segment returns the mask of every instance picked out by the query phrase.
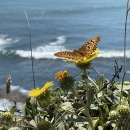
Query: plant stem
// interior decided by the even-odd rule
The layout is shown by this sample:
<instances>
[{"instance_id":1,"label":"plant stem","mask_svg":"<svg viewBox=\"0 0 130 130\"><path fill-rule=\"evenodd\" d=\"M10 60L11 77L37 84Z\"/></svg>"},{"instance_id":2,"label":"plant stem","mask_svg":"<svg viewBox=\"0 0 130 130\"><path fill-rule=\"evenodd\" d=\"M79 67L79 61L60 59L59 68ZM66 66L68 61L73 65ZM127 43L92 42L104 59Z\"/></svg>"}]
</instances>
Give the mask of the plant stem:
<instances>
[{"instance_id":1,"label":"plant stem","mask_svg":"<svg viewBox=\"0 0 130 130\"><path fill-rule=\"evenodd\" d=\"M86 90L87 94L85 95L87 95L87 99L88 99L88 95L89 97L88 92L88 85L87 87L88 80L87 82L88 78L88 74L86 70L85 68L83 71L85 76L87 77L83 79L85 82L86 86ZM88 100L87 102L87 106L90 106L88 104Z\"/></svg>"},{"instance_id":2,"label":"plant stem","mask_svg":"<svg viewBox=\"0 0 130 130\"><path fill-rule=\"evenodd\" d=\"M86 115L88 119L88 121L92 129L93 130L94 130L94 129L91 116L90 115L88 106L86 104L85 105L83 101L72 87L71 90L73 93L83 105L86 113Z\"/></svg>"}]
</instances>

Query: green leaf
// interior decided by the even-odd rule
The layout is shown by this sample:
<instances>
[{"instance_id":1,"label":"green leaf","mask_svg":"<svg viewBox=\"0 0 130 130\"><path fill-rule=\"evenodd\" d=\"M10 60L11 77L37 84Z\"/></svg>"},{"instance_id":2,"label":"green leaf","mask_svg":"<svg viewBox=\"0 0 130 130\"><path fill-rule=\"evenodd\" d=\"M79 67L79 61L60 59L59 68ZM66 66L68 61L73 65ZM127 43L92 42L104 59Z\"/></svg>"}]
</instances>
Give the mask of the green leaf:
<instances>
[{"instance_id":1,"label":"green leaf","mask_svg":"<svg viewBox=\"0 0 130 130\"><path fill-rule=\"evenodd\" d=\"M33 112L34 114L36 110L36 99L33 97L31 97L30 102L31 109Z\"/></svg>"},{"instance_id":2,"label":"green leaf","mask_svg":"<svg viewBox=\"0 0 130 130\"><path fill-rule=\"evenodd\" d=\"M79 103L80 102L76 102L72 104L74 108L79 109L83 107L83 104Z\"/></svg>"},{"instance_id":3,"label":"green leaf","mask_svg":"<svg viewBox=\"0 0 130 130\"><path fill-rule=\"evenodd\" d=\"M99 106L99 115L100 119L104 120L104 119L108 117L109 111L107 104L103 103L100 103Z\"/></svg>"},{"instance_id":4,"label":"green leaf","mask_svg":"<svg viewBox=\"0 0 130 130\"><path fill-rule=\"evenodd\" d=\"M104 75L103 74L101 75L100 76L97 82L97 84L100 91L103 87L104 85L104 84L103 80L104 82Z\"/></svg>"},{"instance_id":5,"label":"green leaf","mask_svg":"<svg viewBox=\"0 0 130 130\"><path fill-rule=\"evenodd\" d=\"M94 128L95 128L99 120L99 117L94 117L93 116L92 121Z\"/></svg>"},{"instance_id":6,"label":"green leaf","mask_svg":"<svg viewBox=\"0 0 130 130\"><path fill-rule=\"evenodd\" d=\"M10 113L13 114L14 114L15 110L16 110L16 106L14 106L10 109Z\"/></svg>"},{"instance_id":7,"label":"green leaf","mask_svg":"<svg viewBox=\"0 0 130 130\"><path fill-rule=\"evenodd\" d=\"M61 91L59 87L58 87L54 89L53 88L52 92L57 92Z\"/></svg>"},{"instance_id":8,"label":"green leaf","mask_svg":"<svg viewBox=\"0 0 130 130\"><path fill-rule=\"evenodd\" d=\"M123 91L126 91L130 90L130 82L126 81L125 81L123 85ZM116 82L115 84L117 87L117 89L121 90L122 86L122 83L120 82Z\"/></svg>"},{"instance_id":9,"label":"green leaf","mask_svg":"<svg viewBox=\"0 0 130 130\"><path fill-rule=\"evenodd\" d=\"M97 89L99 89L98 85L96 83L92 78L88 77L88 78L93 84Z\"/></svg>"},{"instance_id":10,"label":"green leaf","mask_svg":"<svg viewBox=\"0 0 130 130\"><path fill-rule=\"evenodd\" d=\"M98 109L98 108L95 104L91 104L90 107L91 110L93 110L97 111Z\"/></svg>"},{"instance_id":11,"label":"green leaf","mask_svg":"<svg viewBox=\"0 0 130 130\"><path fill-rule=\"evenodd\" d=\"M84 122L84 125L87 120L87 118L85 117L75 115L71 114L68 114L68 116L66 116L65 120L66 118L66 121L78 122L76 123L81 122L81 123ZM81 124L80 123L80 125L81 125ZM83 124L82 125L83 127Z\"/></svg>"},{"instance_id":12,"label":"green leaf","mask_svg":"<svg viewBox=\"0 0 130 130\"><path fill-rule=\"evenodd\" d=\"M65 122L60 122L57 127L57 130L69 130L69 124L68 123L64 121Z\"/></svg>"},{"instance_id":13,"label":"green leaf","mask_svg":"<svg viewBox=\"0 0 130 130\"><path fill-rule=\"evenodd\" d=\"M34 120L31 120L29 123L36 128L37 126Z\"/></svg>"},{"instance_id":14,"label":"green leaf","mask_svg":"<svg viewBox=\"0 0 130 130\"><path fill-rule=\"evenodd\" d=\"M78 127L78 130L86 130L86 128L82 127Z\"/></svg>"},{"instance_id":15,"label":"green leaf","mask_svg":"<svg viewBox=\"0 0 130 130\"><path fill-rule=\"evenodd\" d=\"M70 102L66 102L64 103L63 103L61 107L62 107L62 109L67 111L71 111L75 112L75 111L71 103Z\"/></svg>"},{"instance_id":16,"label":"green leaf","mask_svg":"<svg viewBox=\"0 0 130 130\"><path fill-rule=\"evenodd\" d=\"M129 90L128 97L128 102L130 106L130 92Z\"/></svg>"},{"instance_id":17,"label":"green leaf","mask_svg":"<svg viewBox=\"0 0 130 130\"><path fill-rule=\"evenodd\" d=\"M59 95L61 92L60 88L55 88L55 89L51 91L51 94L52 98L57 97L59 97Z\"/></svg>"},{"instance_id":18,"label":"green leaf","mask_svg":"<svg viewBox=\"0 0 130 130\"><path fill-rule=\"evenodd\" d=\"M28 103L29 102L31 97L27 97L26 99L26 103Z\"/></svg>"},{"instance_id":19,"label":"green leaf","mask_svg":"<svg viewBox=\"0 0 130 130\"><path fill-rule=\"evenodd\" d=\"M39 107L37 107L37 111L41 112L42 110L43 112L43 109Z\"/></svg>"},{"instance_id":20,"label":"green leaf","mask_svg":"<svg viewBox=\"0 0 130 130\"><path fill-rule=\"evenodd\" d=\"M114 93L110 94L107 96L103 98L107 99L111 104L119 104L120 102L120 98L115 95L113 94Z\"/></svg>"},{"instance_id":21,"label":"green leaf","mask_svg":"<svg viewBox=\"0 0 130 130\"><path fill-rule=\"evenodd\" d=\"M103 127L102 126L98 126L98 130L103 130Z\"/></svg>"},{"instance_id":22,"label":"green leaf","mask_svg":"<svg viewBox=\"0 0 130 130\"><path fill-rule=\"evenodd\" d=\"M17 115L13 115L13 121L18 122L22 121L23 119Z\"/></svg>"},{"instance_id":23,"label":"green leaf","mask_svg":"<svg viewBox=\"0 0 130 130\"><path fill-rule=\"evenodd\" d=\"M22 130L18 127L12 127L7 130ZM4 129L3 128L3 130L4 130Z\"/></svg>"},{"instance_id":24,"label":"green leaf","mask_svg":"<svg viewBox=\"0 0 130 130\"><path fill-rule=\"evenodd\" d=\"M26 109L26 105L25 103L22 107L22 112L24 116L28 116L26 114L25 107Z\"/></svg>"},{"instance_id":25,"label":"green leaf","mask_svg":"<svg viewBox=\"0 0 130 130\"><path fill-rule=\"evenodd\" d=\"M27 117L29 114L32 118L33 115L31 110L30 112L30 108L29 110L26 106L25 109L25 110Z\"/></svg>"},{"instance_id":26,"label":"green leaf","mask_svg":"<svg viewBox=\"0 0 130 130\"><path fill-rule=\"evenodd\" d=\"M94 97L94 90L92 86L88 86L87 97L87 105L90 106L93 101Z\"/></svg>"},{"instance_id":27,"label":"green leaf","mask_svg":"<svg viewBox=\"0 0 130 130\"><path fill-rule=\"evenodd\" d=\"M48 112L47 111L44 111L40 112L40 115L43 116L47 116L48 114Z\"/></svg>"}]
</instances>

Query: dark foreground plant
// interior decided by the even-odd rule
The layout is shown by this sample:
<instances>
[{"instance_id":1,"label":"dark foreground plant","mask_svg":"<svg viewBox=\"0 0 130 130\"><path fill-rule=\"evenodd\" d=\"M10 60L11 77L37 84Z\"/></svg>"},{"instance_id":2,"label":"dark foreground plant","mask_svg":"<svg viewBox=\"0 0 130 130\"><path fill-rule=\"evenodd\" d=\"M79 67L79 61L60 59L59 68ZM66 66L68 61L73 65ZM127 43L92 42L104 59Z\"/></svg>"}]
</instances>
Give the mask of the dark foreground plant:
<instances>
[{"instance_id":1,"label":"dark foreground plant","mask_svg":"<svg viewBox=\"0 0 130 130\"><path fill-rule=\"evenodd\" d=\"M10 110L6 110L0 113L0 130L8 129L25 130L69 130L73 129L75 130L79 129L84 130L123 130L123 128L126 128L126 120L127 122L127 129L129 130L129 125L130 107L129 109L130 101L130 82L124 82L124 87L122 91L121 104L120 103L121 88L122 84L114 81L115 78L119 78L119 75L122 67L118 67L117 61L115 67L115 71L110 81L105 79L104 75L100 74L99 78L95 80L89 77L89 71L92 67L92 58L89 62L73 61L77 68L81 70L81 73L77 76L81 77L81 81L76 81L74 76L70 75L68 71L60 71L56 73L55 77L58 81L58 87L52 90L50 89L54 82L48 82L41 88L36 88L31 90L22 109L22 115L20 110L17 109L17 101L15 104ZM98 53L95 53L94 59ZM107 88L103 89L105 85Z\"/></svg>"},{"instance_id":2,"label":"dark foreground plant","mask_svg":"<svg viewBox=\"0 0 130 130\"><path fill-rule=\"evenodd\" d=\"M31 90L22 109L22 115L17 109L17 104L10 109L10 111L2 112L0 116L0 129L2 129L31 130L71 130L71 129L75 130L79 129L84 130L122 130L125 125L125 121L129 120L130 110L129 106L130 100L129 96L130 86L130 82L124 82L124 86L121 105L120 106L121 83L115 82L110 83L110 81L106 80L103 75L100 75L98 79L96 80L90 78L88 73L90 66L88 66L93 64L90 62L86 68L81 69L82 71L79 76L82 78L80 81L75 81L74 77L70 75L67 71L61 71L56 74L56 78L59 82L59 86L52 90L50 88L53 84L53 82L48 82L40 89L38 88ZM102 90L102 88L107 84L107 88ZM115 77L115 75L112 76Z\"/></svg>"},{"instance_id":3,"label":"dark foreground plant","mask_svg":"<svg viewBox=\"0 0 130 130\"><path fill-rule=\"evenodd\" d=\"M92 67L92 60L99 54L96 49L92 56L90 61L88 58L86 63L84 60L70 60L75 63L76 67L81 70L81 73L77 76L81 77L81 81L76 81L74 76L70 75L67 70L57 72L55 77L58 81L58 87L52 90L51 91L51 86L53 86L53 82L48 82L41 88L36 88L30 91L25 103L23 106L21 111L17 109L17 103L9 110L3 111L0 116L0 130L8 129L25 130L79 130L77 129L86 130L123 130L126 126L125 122L129 120L130 110L129 106L130 100L129 96L130 86L130 82L124 82L124 88L122 94L121 101L122 101L120 105L121 83L115 82L114 81L115 78L119 78L119 75L122 67L119 68L117 62L115 66L115 71L110 81L105 79L104 75L100 74L99 78L95 80L89 77L89 71ZM107 89L103 89L105 85ZM21 113L22 110L22 115Z\"/></svg>"}]
</instances>

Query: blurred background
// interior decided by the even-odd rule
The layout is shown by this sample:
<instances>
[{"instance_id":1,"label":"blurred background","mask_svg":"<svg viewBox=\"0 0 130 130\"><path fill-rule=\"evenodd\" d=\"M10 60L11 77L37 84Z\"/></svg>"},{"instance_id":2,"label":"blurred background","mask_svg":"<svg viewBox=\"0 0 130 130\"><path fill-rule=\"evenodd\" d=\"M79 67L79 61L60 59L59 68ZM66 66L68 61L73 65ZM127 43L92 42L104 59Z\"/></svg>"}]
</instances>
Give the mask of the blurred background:
<instances>
[{"instance_id":1,"label":"blurred background","mask_svg":"<svg viewBox=\"0 0 130 130\"><path fill-rule=\"evenodd\" d=\"M0 4L0 86L1 88L5 87L6 79L9 73L12 77L12 82L11 89L19 89L17 90L24 93L33 88L33 81L31 63L30 40L27 22L24 10L26 10L30 24L31 30L32 40L32 44L34 63L34 68L36 84L36 87L41 87L48 81L53 81L53 79L48 73L46 69L48 69L52 76L54 77L56 72L66 69L70 75L76 75L80 72L73 63L69 63L63 62L63 59L58 58L53 55L56 52L60 51L77 49L87 41L96 36L101 36L101 40L98 44L100 55L94 60L92 65L96 70L105 75L105 78L111 79L114 72L115 59L117 60L119 67L123 64L123 54L124 30L126 10L126 5L127 1L117 0L111 0L107 1L101 0L96 1L94 0L41 0L25 0L19 1L15 0L11 1L6 0L2 0ZM130 28L128 23L127 32L127 69L129 69L130 63L130 45L129 47L130 39ZM90 69L90 77L93 78L98 79L99 75ZM127 75L126 80L130 79ZM120 79L116 81L121 81L121 77ZM58 86L56 83L54 87ZM122 72L120 76L122 77ZM128 22L129 24L129 17Z\"/></svg>"}]
</instances>

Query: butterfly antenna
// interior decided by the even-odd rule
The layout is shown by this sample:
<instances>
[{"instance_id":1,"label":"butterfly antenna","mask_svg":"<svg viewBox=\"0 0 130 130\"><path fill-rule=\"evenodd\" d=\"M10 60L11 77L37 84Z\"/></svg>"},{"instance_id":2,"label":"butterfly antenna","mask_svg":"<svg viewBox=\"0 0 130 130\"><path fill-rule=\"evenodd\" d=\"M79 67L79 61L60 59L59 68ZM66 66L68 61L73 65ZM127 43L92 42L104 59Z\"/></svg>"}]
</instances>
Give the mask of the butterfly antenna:
<instances>
[{"instance_id":1,"label":"butterfly antenna","mask_svg":"<svg viewBox=\"0 0 130 130\"><path fill-rule=\"evenodd\" d=\"M35 78L34 74L33 61L32 52L32 48L31 35L30 26L28 18L26 11L27 10L24 10L26 17L27 22L28 24L28 28L30 39L30 45L31 55L32 67L33 80L34 84L34 88L36 88L35 85Z\"/></svg>"}]
</instances>

